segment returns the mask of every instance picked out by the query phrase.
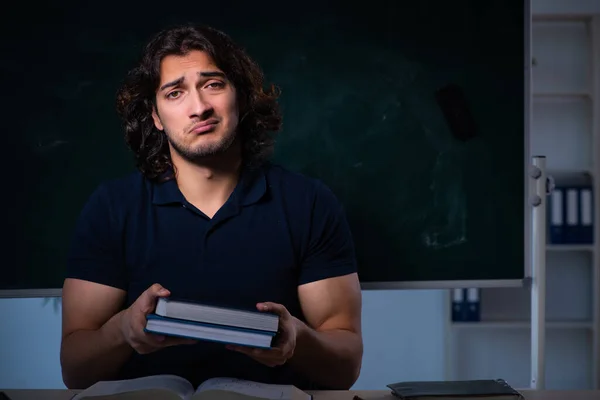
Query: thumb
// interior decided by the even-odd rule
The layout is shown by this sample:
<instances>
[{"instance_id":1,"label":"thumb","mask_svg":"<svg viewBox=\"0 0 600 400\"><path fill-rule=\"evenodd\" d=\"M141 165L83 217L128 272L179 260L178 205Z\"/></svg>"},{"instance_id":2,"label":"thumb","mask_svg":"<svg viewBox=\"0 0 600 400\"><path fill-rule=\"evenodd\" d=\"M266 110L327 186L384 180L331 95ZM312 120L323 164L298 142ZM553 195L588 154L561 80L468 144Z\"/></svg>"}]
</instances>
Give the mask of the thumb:
<instances>
[{"instance_id":1,"label":"thumb","mask_svg":"<svg viewBox=\"0 0 600 400\"><path fill-rule=\"evenodd\" d=\"M160 284L156 283L146 290L140 297L140 306L141 310L145 313L149 313L153 311L156 305L156 299L159 297L166 297L170 295L170 292Z\"/></svg>"},{"instance_id":2,"label":"thumb","mask_svg":"<svg viewBox=\"0 0 600 400\"><path fill-rule=\"evenodd\" d=\"M169 295L170 293L168 290L161 285L157 283L153 284L148 290L149 294L151 295L153 299L157 297L165 297Z\"/></svg>"}]
</instances>

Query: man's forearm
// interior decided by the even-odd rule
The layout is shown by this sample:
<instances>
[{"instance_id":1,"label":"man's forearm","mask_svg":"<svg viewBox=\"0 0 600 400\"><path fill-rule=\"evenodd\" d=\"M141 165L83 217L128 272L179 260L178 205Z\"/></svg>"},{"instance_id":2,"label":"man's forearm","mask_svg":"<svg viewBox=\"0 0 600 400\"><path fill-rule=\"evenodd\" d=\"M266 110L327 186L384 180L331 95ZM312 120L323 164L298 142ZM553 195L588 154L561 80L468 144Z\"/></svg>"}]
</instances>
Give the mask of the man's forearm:
<instances>
[{"instance_id":1,"label":"man's forearm","mask_svg":"<svg viewBox=\"0 0 600 400\"><path fill-rule=\"evenodd\" d=\"M293 357L289 360L290 365L307 376L312 381L321 386L331 389L347 390L354 384L360 372L363 351L362 340L359 334L345 330L335 330L319 332L298 321L296 344Z\"/></svg>"},{"instance_id":2,"label":"man's forearm","mask_svg":"<svg viewBox=\"0 0 600 400\"><path fill-rule=\"evenodd\" d=\"M85 388L100 380L111 379L131 354L133 350L125 340L120 329L121 312L110 319L99 330L78 330L65 337L61 350L61 363L63 374L63 381L68 388L75 389Z\"/></svg>"}]
</instances>

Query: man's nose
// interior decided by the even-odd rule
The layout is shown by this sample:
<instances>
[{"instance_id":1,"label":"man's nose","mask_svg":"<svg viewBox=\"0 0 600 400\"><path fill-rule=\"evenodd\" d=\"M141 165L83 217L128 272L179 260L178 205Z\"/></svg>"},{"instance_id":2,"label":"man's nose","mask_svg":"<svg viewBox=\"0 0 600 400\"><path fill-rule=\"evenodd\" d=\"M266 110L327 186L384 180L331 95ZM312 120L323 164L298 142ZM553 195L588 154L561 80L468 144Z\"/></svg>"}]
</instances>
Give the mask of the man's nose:
<instances>
[{"instance_id":1,"label":"man's nose","mask_svg":"<svg viewBox=\"0 0 600 400\"><path fill-rule=\"evenodd\" d=\"M206 97L200 91L196 91L191 97L190 112L190 117L194 119L194 117L203 119L212 113L212 106Z\"/></svg>"}]
</instances>

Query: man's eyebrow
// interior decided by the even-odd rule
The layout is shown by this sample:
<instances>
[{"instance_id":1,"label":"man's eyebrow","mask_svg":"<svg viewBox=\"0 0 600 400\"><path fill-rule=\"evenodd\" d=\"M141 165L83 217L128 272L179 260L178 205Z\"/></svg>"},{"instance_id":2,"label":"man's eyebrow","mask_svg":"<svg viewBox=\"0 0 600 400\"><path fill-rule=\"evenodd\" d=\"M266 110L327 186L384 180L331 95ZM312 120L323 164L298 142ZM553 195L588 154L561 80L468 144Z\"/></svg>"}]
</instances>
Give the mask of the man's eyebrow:
<instances>
[{"instance_id":1,"label":"man's eyebrow","mask_svg":"<svg viewBox=\"0 0 600 400\"><path fill-rule=\"evenodd\" d=\"M181 84L184 80L184 77L181 77L177 79L166 83L160 87L159 91L161 91L167 88L177 86Z\"/></svg>"},{"instance_id":2,"label":"man's eyebrow","mask_svg":"<svg viewBox=\"0 0 600 400\"><path fill-rule=\"evenodd\" d=\"M220 77L224 79L226 78L225 74L223 72L219 71L205 71L203 72L199 72L198 75L202 77L209 77L207 78L214 77ZM181 77L177 79L166 83L160 87L159 91L161 91L167 88L174 87L180 85L184 82L184 77Z\"/></svg>"},{"instance_id":3,"label":"man's eyebrow","mask_svg":"<svg viewBox=\"0 0 600 400\"><path fill-rule=\"evenodd\" d=\"M198 74L202 77L218 77L225 78L225 74L223 72L219 71L206 71L204 72L199 72Z\"/></svg>"}]
</instances>

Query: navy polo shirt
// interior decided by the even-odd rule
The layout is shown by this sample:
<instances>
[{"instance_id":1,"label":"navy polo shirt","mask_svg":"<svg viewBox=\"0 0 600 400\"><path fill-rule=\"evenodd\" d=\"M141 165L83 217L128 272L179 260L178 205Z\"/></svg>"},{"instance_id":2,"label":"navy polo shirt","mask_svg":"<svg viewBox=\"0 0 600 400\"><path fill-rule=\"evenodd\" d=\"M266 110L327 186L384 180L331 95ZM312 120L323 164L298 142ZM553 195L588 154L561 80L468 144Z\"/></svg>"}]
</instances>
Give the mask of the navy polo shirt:
<instances>
[{"instance_id":1,"label":"navy polo shirt","mask_svg":"<svg viewBox=\"0 0 600 400\"><path fill-rule=\"evenodd\" d=\"M243 171L233 192L222 208L210 219L185 199L174 180L161 183L148 180L139 172L103 183L94 191L85 205L77 222L68 260L67 277L87 280L122 289L128 293L125 308L132 304L142 292L157 282L171 291L171 296L232 306L253 308L257 302L268 301L283 304L293 316L304 320L297 293L298 286L309 282L356 272L356 263L352 239L342 206L330 190L319 181L271 164L267 164L260 168ZM195 386L213 376L228 376L272 383L293 384L303 389L317 388L289 366L267 367L242 354L228 350L221 343L199 342L198 344L169 347L147 355L134 353L117 378L124 379L153 374L177 374L191 381Z\"/></svg>"}]
</instances>

